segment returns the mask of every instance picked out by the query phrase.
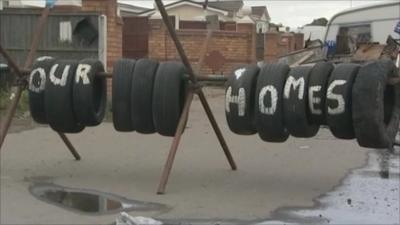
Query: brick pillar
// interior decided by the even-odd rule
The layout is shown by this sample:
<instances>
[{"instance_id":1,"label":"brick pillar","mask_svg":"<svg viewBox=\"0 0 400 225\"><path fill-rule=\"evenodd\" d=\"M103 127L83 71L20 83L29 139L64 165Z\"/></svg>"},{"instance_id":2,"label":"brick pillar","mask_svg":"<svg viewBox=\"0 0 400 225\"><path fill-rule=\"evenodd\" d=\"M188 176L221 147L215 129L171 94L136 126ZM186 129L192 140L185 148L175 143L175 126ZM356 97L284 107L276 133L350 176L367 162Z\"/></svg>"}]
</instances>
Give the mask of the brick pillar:
<instances>
[{"instance_id":1,"label":"brick pillar","mask_svg":"<svg viewBox=\"0 0 400 225\"><path fill-rule=\"evenodd\" d=\"M106 15L107 19L107 71L112 72L114 62L118 59L122 57L122 28L123 22L121 18L117 15L118 5L117 0L82 0L82 11L95 12ZM109 80L108 86L109 94L111 91L111 80Z\"/></svg>"},{"instance_id":2,"label":"brick pillar","mask_svg":"<svg viewBox=\"0 0 400 225\"><path fill-rule=\"evenodd\" d=\"M167 38L167 33L166 28L162 20L162 19L157 18L155 19L149 19L149 35L148 44L149 44L148 48L149 54L148 52L149 58L156 60L165 60L168 58L167 53L167 48L166 44L168 36Z\"/></svg>"},{"instance_id":3,"label":"brick pillar","mask_svg":"<svg viewBox=\"0 0 400 225\"><path fill-rule=\"evenodd\" d=\"M280 38L280 34L276 32L267 32L265 35L265 40L264 57L267 63L268 62L275 62L279 53L279 46L278 46Z\"/></svg>"},{"instance_id":4,"label":"brick pillar","mask_svg":"<svg viewBox=\"0 0 400 225\"><path fill-rule=\"evenodd\" d=\"M118 59L122 57L122 27L123 23L121 18L117 14L117 10L118 6L117 4L117 0L95 0L97 1L89 0L82 0L82 11L98 12L107 16L107 68L111 73L113 63Z\"/></svg>"},{"instance_id":5,"label":"brick pillar","mask_svg":"<svg viewBox=\"0 0 400 225\"><path fill-rule=\"evenodd\" d=\"M256 63L257 62L256 55L256 28L254 23L250 21L246 22L241 22L240 20L237 24L237 30L238 32L242 32L249 33L251 37L249 40L249 44L250 48L248 50L248 54L249 58L252 63Z\"/></svg>"},{"instance_id":6,"label":"brick pillar","mask_svg":"<svg viewBox=\"0 0 400 225\"><path fill-rule=\"evenodd\" d=\"M295 36L295 50L299 50L304 48L304 34L302 33L298 33L294 34Z\"/></svg>"}]
</instances>

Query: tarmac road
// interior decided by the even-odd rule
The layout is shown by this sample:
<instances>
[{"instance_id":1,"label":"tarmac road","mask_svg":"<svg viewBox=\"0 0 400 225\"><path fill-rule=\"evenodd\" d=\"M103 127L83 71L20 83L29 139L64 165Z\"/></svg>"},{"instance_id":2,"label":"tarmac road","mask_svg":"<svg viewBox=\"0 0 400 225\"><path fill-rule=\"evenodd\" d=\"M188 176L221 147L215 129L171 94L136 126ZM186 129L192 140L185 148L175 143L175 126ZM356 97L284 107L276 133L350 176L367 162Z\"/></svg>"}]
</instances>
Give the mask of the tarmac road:
<instances>
[{"instance_id":1,"label":"tarmac road","mask_svg":"<svg viewBox=\"0 0 400 225\"><path fill-rule=\"evenodd\" d=\"M169 210L149 212L128 212L134 216L147 216L164 220L187 220L262 221L268 218L274 210L283 207L309 207L314 205L313 199L333 189L353 169L366 165L368 150L358 147L355 141L336 140L327 129L322 129L317 137L309 139L290 138L285 144L274 144L261 141L257 136L239 136L230 132L225 121L223 90L211 88L206 91L211 105L239 168L236 172L230 171L228 164L198 100L194 101L187 127L180 146L165 195L155 195L161 173L172 139L155 135L141 135L134 133L115 133L112 123L104 123L99 127L87 129L81 134L69 136L83 158L80 162L75 162L56 134L46 127L42 127L10 134L7 138L1 153L0 216L0 224L111 224L116 219L116 214L99 216L92 216L71 212L38 200L30 194L28 189L32 182L38 180L68 187L90 189L119 195L134 200L161 203L169 206Z\"/></svg>"}]
</instances>

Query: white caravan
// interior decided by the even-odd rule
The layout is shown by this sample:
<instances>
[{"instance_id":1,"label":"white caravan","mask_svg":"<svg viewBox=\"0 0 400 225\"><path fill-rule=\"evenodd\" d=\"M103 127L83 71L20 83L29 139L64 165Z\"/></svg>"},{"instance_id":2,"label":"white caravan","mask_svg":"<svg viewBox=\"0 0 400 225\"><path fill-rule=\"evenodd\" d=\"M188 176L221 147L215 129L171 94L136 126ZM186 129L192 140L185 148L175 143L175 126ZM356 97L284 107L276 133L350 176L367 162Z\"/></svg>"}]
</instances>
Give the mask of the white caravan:
<instances>
[{"instance_id":1,"label":"white caravan","mask_svg":"<svg viewBox=\"0 0 400 225\"><path fill-rule=\"evenodd\" d=\"M394 31L397 24L400 20L400 1L398 2L389 2L373 5L349 9L338 13L332 17L327 26L324 42L336 43L337 36L345 33L353 38L357 42L378 42L381 44L386 44L387 37L390 35L395 39L400 39L400 35Z\"/></svg>"}]
</instances>

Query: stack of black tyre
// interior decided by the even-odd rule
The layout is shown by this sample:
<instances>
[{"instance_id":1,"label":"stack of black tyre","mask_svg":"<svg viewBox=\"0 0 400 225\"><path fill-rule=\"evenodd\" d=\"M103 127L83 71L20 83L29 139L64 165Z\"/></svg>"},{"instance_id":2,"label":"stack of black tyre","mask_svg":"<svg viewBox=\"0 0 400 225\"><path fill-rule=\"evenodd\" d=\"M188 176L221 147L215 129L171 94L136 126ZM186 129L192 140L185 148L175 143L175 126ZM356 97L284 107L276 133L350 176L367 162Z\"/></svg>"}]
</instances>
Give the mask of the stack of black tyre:
<instances>
[{"instance_id":1,"label":"stack of black tyre","mask_svg":"<svg viewBox=\"0 0 400 225\"><path fill-rule=\"evenodd\" d=\"M174 136L177 128L182 111L185 99L187 86L187 82L183 79L185 70L183 64L175 62L165 62L161 63L148 59L141 59L137 60L127 59L120 59L114 64L113 71L112 103L113 119L114 128L118 131L123 132L130 132L134 131L144 134L151 134L157 132L164 136Z\"/></svg>"},{"instance_id":2,"label":"stack of black tyre","mask_svg":"<svg viewBox=\"0 0 400 225\"><path fill-rule=\"evenodd\" d=\"M29 79L29 105L31 114L34 120L41 124L49 124L52 129L58 132L67 133L79 133L87 126L96 126L100 124L104 118L106 107L107 86L105 78L94 75L100 72L104 72L103 64L100 61L92 59L85 59L80 61L72 60L59 60L45 56L37 59L34 64Z\"/></svg>"},{"instance_id":3,"label":"stack of black tyre","mask_svg":"<svg viewBox=\"0 0 400 225\"><path fill-rule=\"evenodd\" d=\"M398 75L397 69L392 61L386 60L379 60L364 65L354 64L341 64L335 65L329 62L321 62L311 66L300 66L292 68L283 64L266 64L260 68L254 65L249 65L238 68L228 80L226 87L226 102L225 106L226 116L229 127L234 133L242 135L249 135L258 133L261 139L268 142L285 142L291 134L295 137L308 138L316 135L321 125L327 125L335 137L342 139L352 139L356 138L360 146L372 148L388 148L392 146L399 126L400 110L400 85L391 83L391 79Z\"/></svg>"}]
</instances>

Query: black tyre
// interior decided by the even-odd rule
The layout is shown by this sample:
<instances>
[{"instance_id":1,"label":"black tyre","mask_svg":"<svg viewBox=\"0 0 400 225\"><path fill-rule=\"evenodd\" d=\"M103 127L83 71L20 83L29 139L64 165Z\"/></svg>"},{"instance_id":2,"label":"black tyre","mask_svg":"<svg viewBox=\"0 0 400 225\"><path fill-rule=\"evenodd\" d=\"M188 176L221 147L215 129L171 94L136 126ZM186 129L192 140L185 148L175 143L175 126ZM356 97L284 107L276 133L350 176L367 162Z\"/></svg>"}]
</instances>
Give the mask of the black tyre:
<instances>
[{"instance_id":1,"label":"black tyre","mask_svg":"<svg viewBox=\"0 0 400 225\"><path fill-rule=\"evenodd\" d=\"M353 84L357 74L360 67L358 64L339 64L333 71L330 78L328 87L327 92L326 109L327 115L327 123L333 135L338 138L345 139L351 139L355 138L352 116L352 92Z\"/></svg>"},{"instance_id":2,"label":"black tyre","mask_svg":"<svg viewBox=\"0 0 400 225\"><path fill-rule=\"evenodd\" d=\"M29 79L28 93L29 97L29 105L30 113L34 121L40 124L47 124L48 122L46 117L45 106L45 92L46 82L48 78L51 68L55 61L55 59L51 57L45 56L46 57L41 57L37 59L33 65L31 73Z\"/></svg>"},{"instance_id":3,"label":"black tyre","mask_svg":"<svg viewBox=\"0 0 400 225\"><path fill-rule=\"evenodd\" d=\"M112 96L112 103L113 121L114 127L117 131L124 132L128 132L136 130L132 125L131 112L131 91L133 72L135 67L136 61L128 59L120 59L114 64L113 71Z\"/></svg>"},{"instance_id":4,"label":"black tyre","mask_svg":"<svg viewBox=\"0 0 400 225\"><path fill-rule=\"evenodd\" d=\"M262 140L270 142L283 142L287 140L289 136L289 134L284 124L283 97L285 82L290 69L288 65L282 64L267 64L262 67L258 76L257 87L255 97L255 124L259 135Z\"/></svg>"},{"instance_id":5,"label":"black tyre","mask_svg":"<svg viewBox=\"0 0 400 225\"><path fill-rule=\"evenodd\" d=\"M96 76L97 73L104 72L104 68L102 63L98 60L92 59L85 59L80 61L76 71L74 83L73 88L73 97L74 109L75 115L79 122L87 126L97 126L103 121L105 113L106 108L107 90L107 86L106 79L103 77Z\"/></svg>"},{"instance_id":6,"label":"black tyre","mask_svg":"<svg viewBox=\"0 0 400 225\"><path fill-rule=\"evenodd\" d=\"M168 62L164 63L160 63L156 73L153 92L153 117L155 129L160 135L167 136L174 136L177 128L184 104L186 95L186 83L183 79L185 68L181 63Z\"/></svg>"},{"instance_id":7,"label":"black tyre","mask_svg":"<svg viewBox=\"0 0 400 225\"><path fill-rule=\"evenodd\" d=\"M329 79L332 72L334 68L333 64L329 62L321 62L316 64L313 68L311 72L310 77L308 88L308 99L310 114L310 122L317 125L327 125L326 118L326 92Z\"/></svg>"},{"instance_id":8,"label":"black tyre","mask_svg":"<svg viewBox=\"0 0 400 225\"><path fill-rule=\"evenodd\" d=\"M238 68L234 72L229 78L226 84L225 97L225 111L227 122L229 127L232 132L241 135L251 135L257 132L255 125L254 115L255 116L254 110L255 108L255 94L258 74L260 70L259 66L253 65L249 65Z\"/></svg>"},{"instance_id":9,"label":"black tyre","mask_svg":"<svg viewBox=\"0 0 400 225\"><path fill-rule=\"evenodd\" d=\"M132 80L131 101L131 113L132 123L138 133L149 134L156 132L153 121L152 105L153 101L153 89L155 77L157 70L158 66L158 62L152 60L146 59L141 59L136 62Z\"/></svg>"},{"instance_id":10,"label":"black tyre","mask_svg":"<svg viewBox=\"0 0 400 225\"><path fill-rule=\"evenodd\" d=\"M75 116L73 106L73 94L72 96L74 78L78 62L71 60L57 60L50 70L50 73L46 83L45 106L46 115L49 123L52 129L58 132L67 133L76 133L80 132L84 129L84 125L80 123Z\"/></svg>"},{"instance_id":11,"label":"black tyre","mask_svg":"<svg viewBox=\"0 0 400 225\"><path fill-rule=\"evenodd\" d=\"M319 126L311 123L309 119L308 98L308 84L312 68L307 66L299 66L291 69L285 84L284 93L283 107L284 111L284 121L287 128L290 134L296 137L306 138L315 136L319 130Z\"/></svg>"},{"instance_id":12,"label":"black tyre","mask_svg":"<svg viewBox=\"0 0 400 225\"><path fill-rule=\"evenodd\" d=\"M353 119L355 132L359 145L363 147L374 148L392 148L399 125L400 111L400 84L392 85L388 85L388 79L395 76L396 67L390 60L380 60L363 66L359 71L353 87L353 103L352 107L353 111Z\"/></svg>"}]
</instances>

